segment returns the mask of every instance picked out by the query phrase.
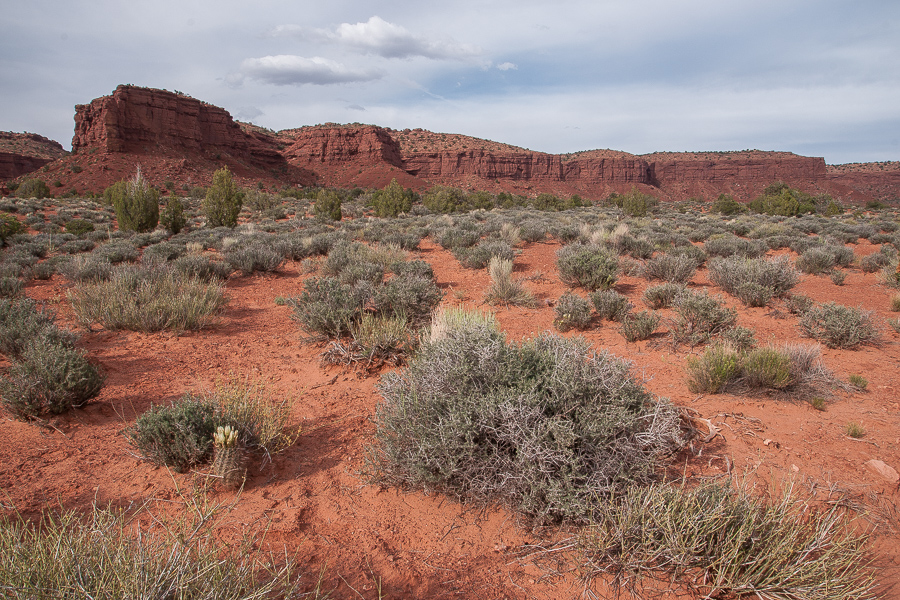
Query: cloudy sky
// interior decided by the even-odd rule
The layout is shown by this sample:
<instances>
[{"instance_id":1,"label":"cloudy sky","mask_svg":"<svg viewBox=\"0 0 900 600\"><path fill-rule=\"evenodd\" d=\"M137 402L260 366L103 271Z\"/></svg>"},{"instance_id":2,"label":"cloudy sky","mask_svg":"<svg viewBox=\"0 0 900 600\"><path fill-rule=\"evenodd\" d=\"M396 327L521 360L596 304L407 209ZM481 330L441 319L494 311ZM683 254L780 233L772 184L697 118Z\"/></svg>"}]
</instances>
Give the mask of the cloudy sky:
<instances>
[{"instance_id":1,"label":"cloudy sky","mask_svg":"<svg viewBox=\"0 0 900 600\"><path fill-rule=\"evenodd\" d=\"M258 0L254 2L187 0L32 0L4 3L0 56L0 130L37 132L71 146L74 106L111 93L121 83L181 91L228 110L234 117L277 130L326 122L357 122L471 135L556 154L604 147L631 152L763 149L825 157L829 164L900 159L900 3L896 0L495 0L394 1L330 0Z\"/></svg>"}]
</instances>

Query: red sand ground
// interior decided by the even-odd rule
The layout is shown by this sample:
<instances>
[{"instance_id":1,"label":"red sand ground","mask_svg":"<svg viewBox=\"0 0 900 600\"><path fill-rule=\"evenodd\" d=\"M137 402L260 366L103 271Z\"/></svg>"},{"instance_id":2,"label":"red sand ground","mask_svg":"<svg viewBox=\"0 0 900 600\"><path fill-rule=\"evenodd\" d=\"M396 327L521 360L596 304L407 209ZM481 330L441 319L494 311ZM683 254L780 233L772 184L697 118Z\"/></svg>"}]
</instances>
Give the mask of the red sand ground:
<instances>
[{"instance_id":1,"label":"red sand ground","mask_svg":"<svg viewBox=\"0 0 900 600\"><path fill-rule=\"evenodd\" d=\"M260 471L253 471L239 499L229 492L209 491L210 501L236 504L221 527L235 535L268 527L268 543L295 553L312 587L324 567L324 586L338 598L377 598L379 582L383 598L579 598L587 591L574 561L565 562L566 552L540 553L541 548L572 533L539 534L521 526L509 511L462 505L442 496L377 488L360 476L378 402L377 379L350 369L320 366L322 348L303 343L288 306L277 306L274 298L298 295L304 278L297 265L290 264L275 276L233 277L226 283L230 304L212 328L179 336L96 330L83 336L83 346L100 361L109 378L99 397L86 407L56 418L53 430L5 419L0 422L0 510L9 515L12 505L26 517L60 507L88 510L92 503L136 506L152 498L182 503L176 488L190 491L192 476L172 474L136 459L120 432L153 403L167 403L190 391L204 391L232 373L266 382L274 392L296 396L295 415L304 428L297 443ZM869 379L868 391L839 394L822 413L805 404L758 396L696 395L685 384L686 349L673 350L661 333L651 340L628 344L612 323L605 322L584 334L592 343L632 362L649 389L712 420L723 434L707 444L698 442L681 458L688 478L754 471L757 488L764 494L791 480L800 489L833 489L835 499L844 492L873 511L872 547L877 560L881 597L899 597L900 535L897 530L900 492L863 464L877 458L900 470L900 418L897 334L885 325L883 345L855 350L822 350L826 364L842 379L855 372ZM555 268L556 243L528 244L516 261L516 272L541 301L541 309L491 308L512 339L552 328L552 303L565 291ZM888 317L890 290L877 285L875 275L851 270L842 288L823 277L805 276L795 292L875 311L880 322ZM415 256L431 262L448 304L480 305L489 282L487 272L462 269L451 254L425 239ZM754 329L760 343L810 342L801 336L795 316L768 308L745 308L726 295L727 303L739 309L739 324ZM26 293L58 311L60 325L76 328L63 281L57 278L29 283ZM641 309L646 280L624 276L616 287ZM849 421L862 422L867 434L859 441L843 435ZM701 269L691 285L716 293ZM876 249L864 241L853 249L862 256ZM609 591L601 581L588 586L601 595ZM683 590L662 597L692 597Z\"/></svg>"}]
</instances>

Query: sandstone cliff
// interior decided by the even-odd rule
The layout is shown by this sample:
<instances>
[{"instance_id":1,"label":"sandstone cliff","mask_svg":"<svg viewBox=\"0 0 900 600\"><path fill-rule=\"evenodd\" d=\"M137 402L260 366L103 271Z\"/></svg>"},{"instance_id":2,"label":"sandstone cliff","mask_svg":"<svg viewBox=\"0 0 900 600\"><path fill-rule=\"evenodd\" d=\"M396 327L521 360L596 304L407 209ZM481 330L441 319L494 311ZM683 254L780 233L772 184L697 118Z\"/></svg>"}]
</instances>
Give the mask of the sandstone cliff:
<instances>
[{"instance_id":1,"label":"sandstone cliff","mask_svg":"<svg viewBox=\"0 0 900 600\"><path fill-rule=\"evenodd\" d=\"M48 163L66 154L62 146L57 142L37 134L31 133L0 132L0 180L12 179L39 169Z\"/></svg>"}]
</instances>

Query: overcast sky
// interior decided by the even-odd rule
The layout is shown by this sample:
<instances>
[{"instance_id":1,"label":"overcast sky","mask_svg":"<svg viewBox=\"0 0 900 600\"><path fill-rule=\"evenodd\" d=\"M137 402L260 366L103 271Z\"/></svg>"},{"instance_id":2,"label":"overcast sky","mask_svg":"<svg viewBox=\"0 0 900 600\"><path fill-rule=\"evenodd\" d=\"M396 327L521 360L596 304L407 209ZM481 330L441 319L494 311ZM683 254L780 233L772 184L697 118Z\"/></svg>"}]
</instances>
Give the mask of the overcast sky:
<instances>
[{"instance_id":1,"label":"overcast sky","mask_svg":"<svg viewBox=\"0 0 900 600\"><path fill-rule=\"evenodd\" d=\"M254 2L185 0L9 0L2 4L3 33L0 39L0 130L37 132L71 147L74 106L110 93L121 83L178 90L228 110L235 118L277 130L327 122L362 122L399 129L419 127L439 132L460 133L556 154L604 147L631 152L763 149L825 157L829 164L900 159L900 1L896 0L508 0L389 1L337 0L258 0Z\"/></svg>"}]
</instances>

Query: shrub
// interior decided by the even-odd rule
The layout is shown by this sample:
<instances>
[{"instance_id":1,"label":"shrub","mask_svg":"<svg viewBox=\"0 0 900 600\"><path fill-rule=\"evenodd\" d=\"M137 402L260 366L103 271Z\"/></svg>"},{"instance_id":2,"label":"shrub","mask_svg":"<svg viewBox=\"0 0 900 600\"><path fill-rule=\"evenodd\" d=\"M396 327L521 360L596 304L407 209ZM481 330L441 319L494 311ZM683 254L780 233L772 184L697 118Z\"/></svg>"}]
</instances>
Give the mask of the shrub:
<instances>
[{"instance_id":1,"label":"shrub","mask_svg":"<svg viewBox=\"0 0 900 600\"><path fill-rule=\"evenodd\" d=\"M873 597L876 571L867 560L866 534L855 527L842 508L835 506L824 509L798 499L789 491L769 506L746 483L734 487L729 479L701 482L696 488L662 483L646 487L630 486L620 501L602 504L594 514L594 523L581 543L596 568L624 579L648 571L667 570L702 596L741 597L745 595L776 599L863 600Z\"/></svg>"},{"instance_id":2,"label":"shrub","mask_svg":"<svg viewBox=\"0 0 900 600\"><path fill-rule=\"evenodd\" d=\"M213 174L212 184L207 190L203 201L202 208L207 221L207 226L212 228L223 227L235 228L243 202L243 195L239 192L227 167L222 167Z\"/></svg>"},{"instance_id":3,"label":"shrub","mask_svg":"<svg viewBox=\"0 0 900 600\"><path fill-rule=\"evenodd\" d=\"M799 282L799 275L790 264L790 258L780 257L772 259L752 259L734 256L726 258L716 258L709 263L709 274L711 281L729 293L736 296L747 306L765 306L772 297L782 297Z\"/></svg>"},{"instance_id":4,"label":"shrub","mask_svg":"<svg viewBox=\"0 0 900 600\"><path fill-rule=\"evenodd\" d=\"M332 277L317 278L313 277L304 281L304 289L300 296L287 300L293 309L293 317L308 334L314 337L338 338L349 333L351 325L366 299L359 293L359 288L344 284Z\"/></svg>"},{"instance_id":5,"label":"shrub","mask_svg":"<svg viewBox=\"0 0 900 600\"><path fill-rule=\"evenodd\" d=\"M853 254L849 249L843 246L827 245L823 245L810 248L804 251L797 259L796 264L798 269L803 272L809 274L818 274L829 271L836 266L847 266L852 262Z\"/></svg>"},{"instance_id":6,"label":"shrub","mask_svg":"<svg viewBox=\"0 0 900 600\"><path fill-rule=\"evenodd\" d=\"M742 360L742 376L747 386L754 389L773 389L778 390L786 388L793 384L791 358L784 352L771 347L764 347L751 350Z\"/></svg>"},{"instance_id":7,"label":"shrub","mask_svg":"<svg viewBox=\"0 0 900 600\"><path fill-rule=\"evenodd\" d=\"M240 270L245 275L249 275L258 271L263 272L270 272L277 271L285 262L284 256L270 245L262 242L255 242L245 246L224 252L225 259L232 268Z\"/></svg>"},{"instance_id":8,"label":"shrub","mask_svg":"<svg viewBox=\"0 0 900 600\"><path fill-rule=\"evenodd\" d=\"M385 374L379 386L385 401L376 410L376 447L371 450L371 465L377 478L384 483L438 490L477 502L500 501L539 522L586 521L595 507L630 484L652 480L659 456L681 446L678 410L665 400L655 400L630 376L627 365L607 353L594 353L586 341L545 334L520 344L509 344L493 319L483 315L455 317L440 312L418 354L402 372Z\"/></svg>"},{"instance_id":9,"label":"shrub","mask_svg":"<svg viewBox=\"0 0 900 600\"><path fill-rule=\"evenodd\" d=\"M861 375L857 374L851 374L848 379L850 385L858 390L862 391L867 388L868 382L866 378Z\"/></svg>"},{"instance_id":10,"label":"shrub","mask_svg":"<svg viewBox=\"0 0 900 600\"><path fill-rule=\"evenodd\" d=\"M614 290L599 290L590 293L589 297L593 305L595 310L600 318L615 321L621 321L630 311L633 307L627 297Z\"/></svg>"},{"instance_id":11,"label":"shrub","mask_svg":"<svg viewBox=\"0 0 900 600\"><path fill-rule=\"evenodd\" d=\"M694 393L705 393L716 394L723 390L725 386L737 376L740 370L738 354L725 345L715 344L710 347L699 358L689 357L687 361L688 377L687 384L690 391Z\"/></svg>"},{"instance_id":12,"label":"shrub","mask_svg":"<svg viewBox=\"0 0 900 600\"><path fill-rule=\"evenodd\" d=\"M557 251L557 265L562 281L571 287L581 287L591 291L609 289L615 284L619 267L617 257L599 246L582 244L570 244Z\"/></svg>"},{"instance_id":13,"label":"shrub","mask_svg":"<svg viewBox=\"0 0 900 600\"><path fill-rule=\"evenodd\" d=\"M381 314L401 317L413 324L429 319L432 311L441 301L443 293L433 279L411 274L394 276L383 285L376 288L374 301L376 308Z\"/></svg>"},{"instance_id":14,"label":"shrub","mask_svg":"<svg viewBox=\"0 0 900 600\"><path fill-rule=\"evenodd\" d=\"M208 256L192 254L180 256L171 263L170 268L189 278L195 278L207 282L227 279L232 270L231 266L226 262L214 260Z\"/></svg>"},{"instance_id":15,"label":"shrub","mask_svg":"<svg viewBox=\"0 0 900 600\"><path fill-rule=\"evenodd\" d=\"M759 240L748 240L729 234L723 235L719 234L709 238L704 244L704 251L709 257L738 255L749 258L753 258L761 256L769 249L765 243Z\"/></svg>"},{"instance_id":16,"label":"shrub","mask_svg":"<svg viewBox=\"0 0 900 600\"><path fill-rule=\"evenodd\" d=\"M789 216L795 216L806 213L813 213L816 209L817 200L810 195L793 188L781 182L777 182L768 186L761 195L748 204L749 209L754 212L772 215Z\"/></svg>"},{"instance_id":17,"label":"shrub","mask_svg":"<svg viewBox=\"0 0 900 600\"><path fill-rule=\"evenodd\" d=\"M180 473L186 472L192 467L209 459L212 451L212 438L216 425L214 403L207 399L195 398L189 395L169 406L153 406L138 417L133 426L125 430L125 437L143 459L157 466L168 466Z\"/></svg>"},{"instance_id":18,"label":"shrub","mask_svg":"<svg viewBox=\"0 0 900 600\"><path fill-rule=\"evenodd\" d=\"M607 202L621 208L626 215L634 217L641 217L646 216L650 209L658 205L659 201L654 197L642 193L633 187L632 190L623 195L615 193L611 194Z\"/></svg>"},{"instance_id":19,"label":"shrub","mask_svg":"<svg viewBox=\"0 0 900 600\"><path fill-rule=\"evenodd\" d=\"M900 312L900 294L892 294L890 298L890 310L893 312Z\"/></svg>"},{"instance_id":20,"label":"shrub","mask_svg":"<svg viewBox=\"0 0 900 600\"><path fill-rule=\"evenodd\" d=\"M649 280L661 280L667 282L682 284L686 284L695 273L697 266L695 260L686 255L664 254L660 254L645 263L643 270L643 276Z\"/></svg>"},{"instance_id":21,"label":"shrub","mask_svg":"<svg viewBox=\"0 0 900 600\"><path fill-rule=\"evenodd\" d=\"M153 230L159 222L159 194L156 189L151 188L141 172L139 165L134 177L112 191L112 203L115 210L119 229L123 231L147 232Z\"/></svg>"},{"instance_id":22,"label":"shrub","mask_svg":"<svg viewBox=\"0 0 900 600\"><path fill-rule=\"evenodd\" d=\"M49 187L44 181L37 179L28 179L18 186L15 192L16 197L21 198L26 198L41 199L50 197L51 193Z\"/></svg>"},{"instance_id":23,"label":"shrub","mask_svg":"<svg viewBox=\"0 0 900 600\"><path fill-rule=\"evenodd\" d=\"M637 313L630 313L623 318L621 322L620 331L624 338L629 342L633 342L648 339L656 329L660 320L659 316L653 311L642 311Z\"/></svg>"},{"instance_id":24,"label":"shrub","mask_svg":"<svg viewBox=\"0 0 900 600\"><path fill-rule=\"evenodd\" d=\"M25 282L18 278L14 277L0 276L0 298L12 298L21 295L25 286Z\"/></svg>"},{"instance_id":25,"label":"shrub","mask_svg":"<svg viewBox=\"0 0 900 600\"><path fill-rule=\"evenodd\" d=\"M508 242L496 240L484 240L471 247L467 248L455 248L453 251L454 255L464 267L476 269L485 268L493 258L500 258L512 262L515 255L513 248Z\"/></svg>"},{"instance_id":26,"label":"shrub","mask_svg":"<svg viewBox=\"0 0 900 600\"><path fill-rule=\"evenodd\" d=\"M830 348L851 349L863 344L877 344L881 336L873 320L871 311L848 307L832 302L814 305L801 316L800 325L806 335L823 342Z\"/></svg>"},{"instance_id":27,"label":"shrub","mask_svg":"<svg viewBox=\"0 0 900 600\"><path fill-rule=\"evenodd\" d=\"M554 321L554 327L559 331L564 332L574 329L585 329L589 327L591 322L590 303L586 300L567 290L559 299L556 304L555 309L556 317Z\"/></svg>"},{"instance_id":28,"label":"shrub","mask_svg":"<svg viewBox=\"0 0 900 600\"><path fill-rule=\"evenodd\" d=\"M855 421L850 421L845 428L845 434L849 437L857 439L864 437L866 433L866 431L863 425Z\"/></svg>"},{"instance_id":29,"label":"shrub","mask_svg":"<svg viewBox=\"0 0 900 600\"><path fill-rule=\"evenodd\" d=\"M650 287L646 289L643 295L644 302L652 309L658 309L667 308L671 306L677 296L685 290L685 287L676 283L666 283L659 285Z\"/></svg>"},{"instance_id":30,"label":"shrub","mask_svg":"<svg viewBox=\"0 0 900 600\"><path fill-rule=\"evenodd\" d=\"M731 216L747 212L747 208L742 204L738 202L730 194L720 194L716 200L711 204L710 208L711 212L722 214L727 216Z\"/></svg>"},{"instance_id":31,"label":"shrub","mask_svg":"<svg viewBox=\"0 0 900 600\"><path fill-rule=\"evenodd\" d=\"M467 248L475 245L479 241L480 237L479 233L475 231L464 229L460 227L451 227L443 231L438 237L438 243L444 248L450 250L454 250L458 248Z\"/></svg>"},{"instance_id":32,"label":"shrub","mask_svg":"<svg viewBox=\"0 0 900 600\"><path fill-rule=\"evenodd\" d=\"M391 362L398 365L400 357L412 351L416 345L416 341L410 332L406 318L401 316L374 315L370 313L363 313L359 320L351 325L352 344L349 352L341 351L340 356L344 358L349 354L351 360L364 360L371 363L380 361Z\"/></svg>"},{"instance_id":33,"label":"shrub","mask_svg":"<svg viewBox=\"0 0 900 600\"><path fill-rule=\"evenodd\" d=\"M394 177L384 189L373 194L372 203L375 213L377 217L395 217L402 213L407 213L411 210L415 193L410 190L404 190Z\"/></svg>"},{"instance_id":34,"label":"shrub","mask_svg":"<svg viewBox=\"0 0 900 600\"><path fill-rule=\"evenodd\" d=\"M839 270L835 270L830 273L830 278L832 282L836 285L841 286L843 285L846 279L847 274L844 272Z\"/></svg>"},{"instance_id":35,"label":"shrub","mask_svg":"<svg viewBox=\"0 0 900 600\"><path fill-rule=\"evenodd\" d=\"M676 297L674 304L676 315L673 321L671 329L673 339L676 344L684 343L693 346L705 343L713 336L734 327L736 320L736 311L726 307L720 298L711 297L704 292L696 293L686 290Z\"/></svg>"},{"instance_id":36,"label":"shrub","mask_svg":"<svg viewBox=\"0 0 900 600\"><path fill-rule=\"evenodd\" d=\"M207 402L215 407L215 419L217 423L230 424L237 432L241 446L255 452L262 453L268 458L285 450L295 443L300 433L300 428L292 423L293 398L289 396L275 398L265 384L246 379L232 378L217 383L212 392L203 395Z\"/></svg>"},{"instance_id":37,"label":"shrub","mask_svg":"<svg viewBox=\"0 0 900 600\"><path fill-rule=\"evenodd\" d=\"M0 352L11 359L19 359L29 342L45 339L54 344L70 347L74 344L74 335L65 330L57 328L54 323L55 315L50 312L40 309L34 300L27 298L19 299L0 299Z\"/></svg>"},{"instance_id":38,"label":"shrub","mask_svg":"<svg viewBox=\"0 0 900 600\"><path fill-rule=\"evenodd\" d=\"M491 283L485 297L486 301L492 304L505 303L520 306L534 306L536 302L534 295L527 289L521 281L512 279L513 261L498 256L490 258L489 271Z\"/></svg>"},{"instance_id":39,"label":"shrub","mask_svg":"<svg viewBox=\"0 0 900 600\"><path fill-rule=\"evenodd\" d=\"M340 197L335 191L323 189L318 192L314 208L314 214L318 219L328 221L340 221L342 216L341 209L342 202Z\"/></svg>"},{"instance_id":40,"label":"shrub","mask_svg":"<svg viewBox=\"0 0 900 600\"><path fill-rule=\"evenodd\" d=\"M4 212L0 212L0 246L5 245L7 239L22 232L24 229L23 225L12 215Z\"/></svg>"},{"instance_id":41,"label":"shrub","mask_svg":"<svg viewBox=\"0 0 900 600\"><path fill-rule=\"evenodd\" d=\"M753 330L743 327L732 327L718 334L718 338L724 343L728 344L739 351L746 351L751 349L757 345L757 341Z\"/></svg>"},{"instance_id":42,"label":"shrub","mask_svg":"<svg viewBox=\"0 0 900 600\"><path fill-rule=\"evenodd\" d=\"M110 331L122 329L145 332L198 330L207 325L212 317L225 305L224 287L218 281L205 281L186 274L182 271L161 266L148 265L135 267L125 266L116 267L107 281L78 284L69 294L72 307L81 323L86 327L98 322Z\"/></svg>"},{"instance_id":43,"label":"shrub","mask_svg":"<svg viewBox=\"0 0 900 600\"><path fill-rule=\"evenodd\" d=\"M184 206L182 200L174 196L170 196L167 200L166 205L160 216L159 223L173 234L177 235L187 224L187 219L184 213Z\"/></svg>"},{"instance_id":44,"label":"shrub","mask_svg":"<svg viewBox=\"0 0 900 600\"><path fill-rule=\"evenodd\" d=\"M82 406L100 392L104 378L97 366L90 362L84 353L47 336L42 336L25 344L18 359L14 359L6 377L0 380L0 396L7 409L17 418L24 420L40 417L46 413L59 414L72 408Z\"/></svg>"},{"instance_id":45,"label":"shrub","mask_svg":"<svg viewBox=\"0 0 900 600\"><path fill-rule=\"evenodd\" d=\"M67 222L65 226L65 232L76 235L81 235L95 230L94 223L84 219L76 218Z\"/></svg>"}]
</instances>

